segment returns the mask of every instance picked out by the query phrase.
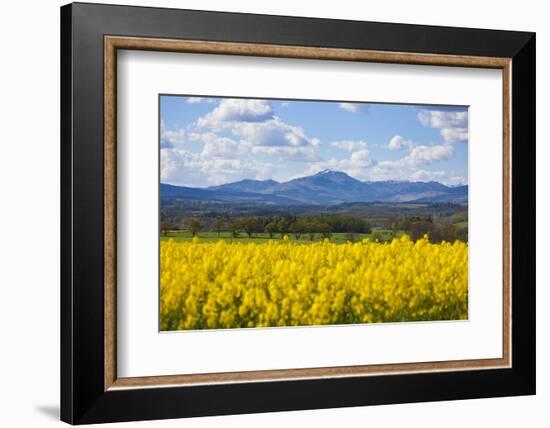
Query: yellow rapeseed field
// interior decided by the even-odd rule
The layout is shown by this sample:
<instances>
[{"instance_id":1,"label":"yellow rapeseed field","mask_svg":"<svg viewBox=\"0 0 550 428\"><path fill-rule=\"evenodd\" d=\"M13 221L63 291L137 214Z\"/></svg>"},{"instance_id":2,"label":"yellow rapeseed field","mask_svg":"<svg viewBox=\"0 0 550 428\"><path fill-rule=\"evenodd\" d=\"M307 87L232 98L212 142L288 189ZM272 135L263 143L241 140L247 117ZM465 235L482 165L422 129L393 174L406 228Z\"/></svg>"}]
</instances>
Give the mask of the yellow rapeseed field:
<instances>
[{"instance_id":1,"label":"yellow rapeseed field","mask_svg":"<svg viewBox=\"0 0 550 428\"><path fill-rule=\"evenodd\" d=\"M261 327L436 320L455 320L467 318L468 296L468 246L463 242L432 244L425 238L413 243L406 235L387 244L366 240L357 243L335 244L328 241L310 244L271 241L266 244L244 243L201 243L196 237L193 242L177 243L173 241L161 242L161 267L160 298L161 330Z\"/></svg>"}]
</instances>

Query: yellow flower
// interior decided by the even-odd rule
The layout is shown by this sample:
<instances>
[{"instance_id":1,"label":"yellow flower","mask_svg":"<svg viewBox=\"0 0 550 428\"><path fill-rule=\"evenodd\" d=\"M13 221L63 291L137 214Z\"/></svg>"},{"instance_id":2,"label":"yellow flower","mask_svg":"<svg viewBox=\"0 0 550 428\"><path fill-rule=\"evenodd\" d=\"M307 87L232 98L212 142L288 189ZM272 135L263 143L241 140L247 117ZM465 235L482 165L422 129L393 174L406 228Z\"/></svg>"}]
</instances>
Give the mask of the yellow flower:
<instances>
[{"instance_id":1,"label":"yellow flower","mask_svg":"<svg viewBox=\"0 0 550 428\"><path fill-rule=\"evenodd\" d=\"M233 328L279 326L466 319L468 310L468 246L463 242L432 244L425 238L414 243L407 235L395 239L390 243L382 243L365 240L356 243L336 244L326 241L310 244L292 242L284 235L285 246L273 241L267 244L219 241L215 243L202 242L196 237L189 243L171 241L161 242L160 308L161 330L220 328Z\"/></svg>"}]
</instances>

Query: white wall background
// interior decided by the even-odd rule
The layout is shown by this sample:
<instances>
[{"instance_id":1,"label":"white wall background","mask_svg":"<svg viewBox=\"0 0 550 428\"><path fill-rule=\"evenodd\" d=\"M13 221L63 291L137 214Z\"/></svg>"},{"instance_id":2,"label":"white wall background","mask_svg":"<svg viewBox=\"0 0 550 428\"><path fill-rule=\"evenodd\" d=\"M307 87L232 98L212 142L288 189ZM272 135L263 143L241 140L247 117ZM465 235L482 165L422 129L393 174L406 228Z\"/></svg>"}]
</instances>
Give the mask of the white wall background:
<instances>
[{"instance_id":1,"label":"white wall background","mask_svg":"<svg viewBox=\"0 0 550 428\"><path fill-rule=\"evenodd\" d=\"M8 427L41 427L58 425L59 387L59 13L60 0L29 0L24 2L6 2L1 6L0 25L2 48L0 75L0 188L3 202L0 211L0 410L1 425ZM547 409L550 404L550 315L543 304L550 299L550 252L544 242L550 239L550 230L543 219L550 217L550 199L545 184L550 183L550 154L548 118L550 111L548 100L550 68L550 29L544 2L534 0L481 2L477 0L446 3L436 0L376 2L360 2L353 0L302 2L283 0L268 2L237 0L149 0L123 2L128 4L349 19L537 31L537 142L538 302L537 306L538 374L538 396L309 411L148 422L142 422L140 426L177 427L208 427L353 426L464 427L489 425L502 427L542 426L550 420Z\"/></svg>"}]
</instances>

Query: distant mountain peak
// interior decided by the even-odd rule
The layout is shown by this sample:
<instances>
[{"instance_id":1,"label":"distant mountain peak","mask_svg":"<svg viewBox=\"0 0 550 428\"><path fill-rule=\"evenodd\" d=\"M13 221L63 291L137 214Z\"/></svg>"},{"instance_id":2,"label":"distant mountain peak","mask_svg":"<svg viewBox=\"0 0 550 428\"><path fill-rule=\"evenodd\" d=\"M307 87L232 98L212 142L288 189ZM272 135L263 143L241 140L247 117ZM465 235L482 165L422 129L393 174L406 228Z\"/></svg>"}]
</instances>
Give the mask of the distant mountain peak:
<instances>
[{"instance_id":1,"label":"distant mountain peak","mask_svg":"<svg viewBox=\"0 0 550 428\"><path fill-rule=\"evenodd\" d=\"M325 169L323 170L322 170L316 173L315 175L321 175L326 174L331 172L333 171L329 169Z\"/></svg>"},{"instance_id":2,"label":"distant mountain peak","mask_svg":"<svg viewBox=\"0 0 550 428\"><path fill-rule=\"evenodd\" d=\"M313 175L316 176L326 175L341 176L345 176L349 177L349 175L344 172L340 171L333 170L329 169L325 169Z\"/></svg>"},{"instance_id":3,"label":"distant mountain peak","mask_svg":"<svg viewBox=\"0 0 550 428\"><path fill-rule=\"evenodd\" d=\"M331 181L348 182L362 182L347 174L346 172L328 169L325 169L315 174L303 177L300 179L326 179Z\"/></svg>"}]
</instances>

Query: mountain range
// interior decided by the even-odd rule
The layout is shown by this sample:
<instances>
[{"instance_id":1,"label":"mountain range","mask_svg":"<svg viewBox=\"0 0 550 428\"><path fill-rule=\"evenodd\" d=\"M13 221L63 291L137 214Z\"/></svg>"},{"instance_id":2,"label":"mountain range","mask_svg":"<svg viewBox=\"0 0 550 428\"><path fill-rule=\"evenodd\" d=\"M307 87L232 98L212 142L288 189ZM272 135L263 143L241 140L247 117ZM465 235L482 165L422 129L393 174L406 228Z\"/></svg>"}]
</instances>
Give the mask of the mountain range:
<instances>
[{"instance_id":1,"label":"mountain range","mask_svg":"<svg viewBox=\"0 0 550 428\"><path fill-rule=\"evenodd\" d=\"M452 187L434 181L424 182L402 181L360 181L340 171L324 170L314 175L298 178L285 182L279 182L272 180L254 180L248 179L206 188L194 188L160 183L160 200L181 199L203 201L281 205L333 205L354 202L396 202L441 203L449 202L454 203L468 203L468 185Z\"/></svg>"}]
</instances>

